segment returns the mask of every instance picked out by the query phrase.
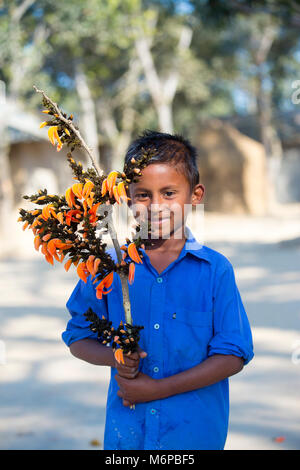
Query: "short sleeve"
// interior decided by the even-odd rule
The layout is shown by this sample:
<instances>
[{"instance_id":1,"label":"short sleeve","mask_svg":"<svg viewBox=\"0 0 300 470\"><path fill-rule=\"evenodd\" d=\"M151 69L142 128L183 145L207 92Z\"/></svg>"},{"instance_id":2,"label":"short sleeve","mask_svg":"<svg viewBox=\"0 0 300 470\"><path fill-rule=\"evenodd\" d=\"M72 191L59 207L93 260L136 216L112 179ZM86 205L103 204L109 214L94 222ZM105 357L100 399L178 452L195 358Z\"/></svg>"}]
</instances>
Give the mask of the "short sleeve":
<instances>
[{"instance_id":1,"label":"short sleeve","mask_svg":"<svg viewBox=\"0 0 300 470\"><path fill-rule=\"evenodd\" d=\"M213 322L214 330L214 334L208 345L208 357L216 354L233 355L244 358L244 364L246 364L254 357L252 335L250 325L247 317L236 282L233 268L229 261L225 269L219 277L216 283L216 288L214 292L214 318Z\"/></svg>"},{"instance_id":2,"label":"short sleeve","mask_svg":"<svg viewBox=\"0 0 300 470\"><path fill-rule=\"evenodd\" d=\"M104 316L108 319L108 314L106 296L103 296L102 299L97 299L96 295L96 291L91 279L90 275L85 283L81 280L79 280L70 297L66 304L66 306L72 318L68 321L66 329L62 334L62 338L66 345L69 346L76 341L87 338L97 338L97 333L92 332L89 327L90 323L86 319L83 314L87 311L89 307L101 318Z\"/></svg>"}]
</instances>

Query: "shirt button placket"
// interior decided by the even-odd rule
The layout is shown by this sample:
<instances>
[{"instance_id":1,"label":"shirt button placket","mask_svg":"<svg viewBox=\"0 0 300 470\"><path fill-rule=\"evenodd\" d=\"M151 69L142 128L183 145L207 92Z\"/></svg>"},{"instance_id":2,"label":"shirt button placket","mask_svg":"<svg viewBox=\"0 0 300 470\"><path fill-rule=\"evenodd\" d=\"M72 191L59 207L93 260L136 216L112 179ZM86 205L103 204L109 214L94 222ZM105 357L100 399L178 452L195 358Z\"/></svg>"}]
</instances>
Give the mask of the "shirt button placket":
<instances>
[{"instance_id":1,"label":"shirt button placket","mask_svg":"<svg viewBox=\"0 0 300 470\"><path fill-rule=\"evenodd\" d=\"M152 330L150 336L149 347L153 352L152 356L153 358L151 374L154 378L159 378L162 371L163 343L162 326L165 296L165 281L163 277L159 275L154 283L152 290L150 304L151 302L150 324L152 324ZM156 449L159 447L160 433L160 414L161 400L150 402L146 410L146 416L145 449Z\"/></svg>"}]
</instances>

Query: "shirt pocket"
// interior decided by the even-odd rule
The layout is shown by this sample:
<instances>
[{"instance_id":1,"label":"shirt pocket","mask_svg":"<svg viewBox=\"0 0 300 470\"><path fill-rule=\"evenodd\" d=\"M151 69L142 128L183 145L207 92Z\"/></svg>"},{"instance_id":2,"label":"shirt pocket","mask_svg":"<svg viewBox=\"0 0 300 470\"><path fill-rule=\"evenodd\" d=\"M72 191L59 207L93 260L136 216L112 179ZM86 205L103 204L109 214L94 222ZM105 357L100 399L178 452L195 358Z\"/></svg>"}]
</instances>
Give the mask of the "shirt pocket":
<instances>
[{"instance_id":1,"label":"shirt pocket","mask_svg":"<svg viewBox=\"0 0 300 470\"><path fill-rule=\"evenodd\" d=\"M179 307L175 310L168 312L165 318L165 343L168 353L165 357L165 368L168 374L173 374L190 368L198 364L207 358L207 351L208 345L213 335L213 311L199 311L192 309Z\"/></svg>"},{"instance_id":2,"label":"shirt pocket","mask_svg":"<svg viewBox=\"0 0 300 470\"><path fill-rule=\"evenodd\" d=\"M169 312L167 316L170 320L174 320L181 323L184 323L191 326L200 327L212 327L213 311L200 311L192 309L184 308L180 307L180 308L174 310L174 312Z\"/></svg>"}]
</instances>

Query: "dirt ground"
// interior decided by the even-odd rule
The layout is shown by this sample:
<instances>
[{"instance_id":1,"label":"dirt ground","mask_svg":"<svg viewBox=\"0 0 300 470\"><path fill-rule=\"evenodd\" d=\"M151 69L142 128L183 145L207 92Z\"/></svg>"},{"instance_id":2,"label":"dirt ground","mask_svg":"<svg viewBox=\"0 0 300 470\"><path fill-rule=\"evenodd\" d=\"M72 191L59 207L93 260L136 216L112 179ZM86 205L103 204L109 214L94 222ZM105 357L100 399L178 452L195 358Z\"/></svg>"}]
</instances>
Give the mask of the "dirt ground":
<instances>
[{"instance_id":1,"label":"dirt ground","mask_svg":"<svg viewBox=\"0 0 300 470\"><path fill-rule=\"evenodd\" d=\"M1 319L0 340L0 449L102 449L106 394L109 376L108 369L93 366L73 358L60 338L69 317L65 304L77 280L75 272L66 273L59 264L51 268L32 247L32 233L23 232L18 225L13 235L14 255L6 255L0 261L0 315ZM235 450L274 449L300 449L300 405L299 400L300 376L300 206L295 205L271 217L226 216L217 214L205 214L203 243L223 253L233 264L239 289L252 327L255 351L255 358L237 375L230 379L231 408L229 433L225 449Z\"/></svg>"}]
</instances>

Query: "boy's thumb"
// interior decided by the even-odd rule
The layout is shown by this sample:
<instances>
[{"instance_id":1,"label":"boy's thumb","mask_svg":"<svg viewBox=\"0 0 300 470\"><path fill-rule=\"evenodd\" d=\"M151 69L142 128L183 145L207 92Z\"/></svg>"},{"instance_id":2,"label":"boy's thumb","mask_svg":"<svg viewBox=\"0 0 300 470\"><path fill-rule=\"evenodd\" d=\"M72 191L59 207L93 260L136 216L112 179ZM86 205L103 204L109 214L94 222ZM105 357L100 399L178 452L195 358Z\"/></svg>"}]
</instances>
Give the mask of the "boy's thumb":
<instances>
[{"instance_id":1,"label":"boy's thumb","mask_svg":"<svg viewBox=\"0 0 300 470\"><path fill-rule=\"evenodd\" d=\"M148 354L144 351L139 347L138 346L138 351L137 351L139 355L140 358L145 358L147 355Z\"/></svg>"}]
</instances>

